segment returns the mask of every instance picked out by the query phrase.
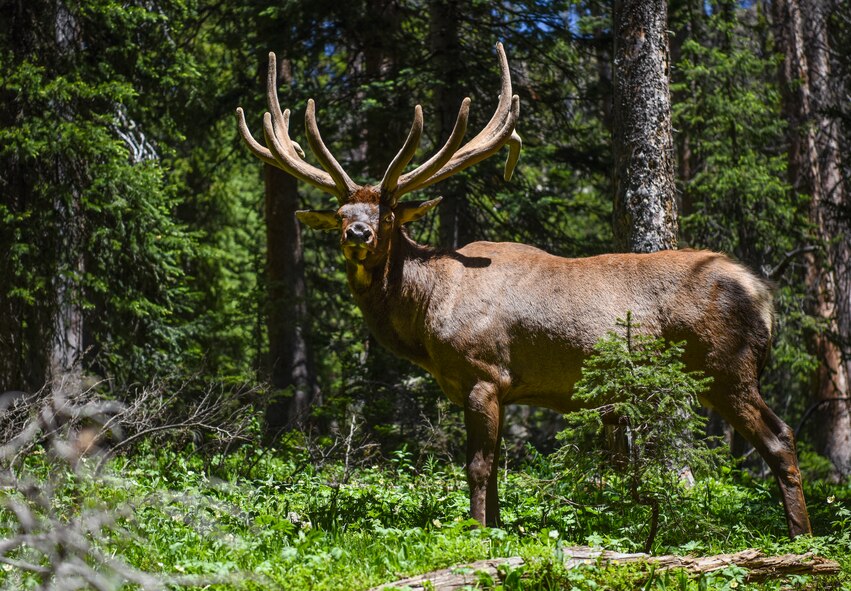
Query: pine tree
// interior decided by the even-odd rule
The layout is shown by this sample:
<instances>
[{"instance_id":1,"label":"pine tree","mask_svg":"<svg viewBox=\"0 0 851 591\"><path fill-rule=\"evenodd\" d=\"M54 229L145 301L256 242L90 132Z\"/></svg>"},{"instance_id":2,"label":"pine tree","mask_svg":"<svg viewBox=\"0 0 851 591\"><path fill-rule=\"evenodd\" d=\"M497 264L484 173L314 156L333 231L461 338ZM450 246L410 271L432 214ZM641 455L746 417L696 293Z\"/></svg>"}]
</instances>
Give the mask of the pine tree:
<instances>
[{"instance_id":1,"label":"pine tree","mask_svg":"<svg viewBox=\"0 0 851 591\"><path fill-rule=\"evenodd\" d=\"M170 22L167 10L151 11L139 4L117 5L94 2L7 4L0 39L0 58L4 65L0 78L0 185L4 194L0 215L3 221L2 249L10 255L3 258L2 321L0 389L36 390L50 379L84 368L123 382L149 376L179 360L187 333L175 318L188 304L182 262L194 249L182 225L174 223L175 194L167 188L159 158L161 148L153 138L168 125L166 91L187 74L181 65L182 54L170 36L180 21ZM158 48L158 59L152 62L137 51L137 44Z\"/></svg>"}]
</instances>

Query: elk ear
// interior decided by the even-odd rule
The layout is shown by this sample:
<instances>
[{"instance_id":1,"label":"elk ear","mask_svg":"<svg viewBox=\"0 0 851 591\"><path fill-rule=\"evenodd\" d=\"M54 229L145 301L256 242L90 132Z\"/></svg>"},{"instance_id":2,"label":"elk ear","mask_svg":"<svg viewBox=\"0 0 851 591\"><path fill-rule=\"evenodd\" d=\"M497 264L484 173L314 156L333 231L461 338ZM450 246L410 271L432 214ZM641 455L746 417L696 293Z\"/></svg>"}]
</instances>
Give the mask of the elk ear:
<instances>
[{"instance_id":1,"label":"elk ear","mask_svg":"<svg viewBox=\"0 0 851 591\"><path fill-rule=\"evenodd\" d=\"M431 200L422 202L403 202L396 205L394 213L399 224L405 224L419 219L442 201L442 196Z\"/></svg>"},{"instance_id":2,"label":"elk ear","mask_svg":"<svg viewBox=\"0 0 851 591\"><path fill-rule=\"evenodd\" d=\"M335 210L301 210L296 212L296 215L299 220L306 225L314 229L323 230L330 230L340 228L340 223Z\"/></svg>"}]
</instances>

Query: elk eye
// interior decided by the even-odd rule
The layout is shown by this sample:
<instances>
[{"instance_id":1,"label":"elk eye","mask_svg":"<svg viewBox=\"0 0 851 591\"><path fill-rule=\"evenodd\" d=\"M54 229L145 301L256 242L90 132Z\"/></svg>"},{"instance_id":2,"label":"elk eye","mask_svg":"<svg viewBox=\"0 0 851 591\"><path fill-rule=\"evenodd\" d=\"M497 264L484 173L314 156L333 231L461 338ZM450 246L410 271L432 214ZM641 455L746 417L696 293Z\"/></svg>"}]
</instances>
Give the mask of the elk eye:
<instances>
[{"instance_id":1,"label":"elk eye","mask_svg":"<svg viewBox=\"0 0 851 591\"><path fill-rule=\"evenodd\" d=\"M383 217L382 222L388 224L392 221L393 215L394 214L390 213Z\"/></svg>"}]
</instances>

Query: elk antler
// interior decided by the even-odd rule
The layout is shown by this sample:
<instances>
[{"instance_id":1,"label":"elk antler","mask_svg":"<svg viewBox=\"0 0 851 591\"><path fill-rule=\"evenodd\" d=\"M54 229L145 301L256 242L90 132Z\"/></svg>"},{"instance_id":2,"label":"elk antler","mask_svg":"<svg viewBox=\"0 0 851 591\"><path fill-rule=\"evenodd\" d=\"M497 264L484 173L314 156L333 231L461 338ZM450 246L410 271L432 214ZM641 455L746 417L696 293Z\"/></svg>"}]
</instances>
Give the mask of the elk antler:
<instances>
[{"instance_id":1,"label":"elk antler","mask_svg":"<svg viewBox=\"0 0 851 591\"><path fill-rule=\"evenodd\" d=\"M502 43L497 43L496 47L499 57L501 72L501 90L496 110L489 122L472 140L459 149L465 131L469 114L470 98L465 98L461 105L455 126L445 145L427 161L411 172L401 175L402 171L412 157L417 147L422 130L422 112L420 106L416 106L414 122L407 140L387 170L381 184L382 194L392 207L403 194L429 186L485 159L499 151L505 145L509 145L509 154L505 168L505 180L510 180L519 157L522 141L514 128L519 114L519 97L513 94L508 63Z\"/></svg>"},{"instance_id":2,"label":"elk antler","mask_svg":"<svg viewBox=\"0 0 851 591\"><path fill-rule=\"evenodd\" d=\"M319 169L305 161L303 151L289 136L288 130L290 110L281 111L277 95L277 71L275 54L270 51L267 84L267 99L269 111L264 114L264 132L267 148L257 142L248 129L242 108L236 110L240 134L252 152L263 162L277 167L325 192L335 195L340 203L344 204L352 194L360 188L345 172L323 142L316 121L314 100L308 100L305 118L305 126L308 143L315 156L325 170Z\"/></svg>"},{"instance_id":3,"label":"elk antler","mask_svg":"<svg viewBox=\"0 0 851 591\"><path fill-rule=\"evenodd\" d=\"M422 107L416 104L414 115L414 120L410 131L405 143L399 152L392 161L385 174L380 185L382 198L392 195L397 191L399 177L404 169L413 157L418 147L423 129L423 120Z\"/></svg>"},{"instance_id":4,"label":"elk antler","mask_svg":"<svg viewBox=\"0 0 851 591\"><path fill-rule=\"evenodd\" d=\"M413 171L401 174L416 152L423 130L422 108L417 104L412 126L405 143L388 168L380 185L382 200L393 207L403 194L434 184L493 155L506 145L510 146L505 168L505 179L509 181L519 157L522 141L514 129L519 113L519 97L512 94L509 66L502 43L496 44L501 70L501 92L496 110L484 129L460 149L469 116L470 98L465 98L462 102L454 128L443 147L429 159ZM269 110L263 117L266 147L257 142L248 129L242 108L236 110L240 134L252 152L263 162L282 169L293 176L337 197L342 205L362 186L355 184L324 144L317 125L314 100L308 100L305 119L307 141L316 158L325 170L317 168L305 161L303 150L288 136L290 109L281 110L277 94L277 79L276 56L270 51L267 85L267 99Z\"/></svg>"}]
</instances>

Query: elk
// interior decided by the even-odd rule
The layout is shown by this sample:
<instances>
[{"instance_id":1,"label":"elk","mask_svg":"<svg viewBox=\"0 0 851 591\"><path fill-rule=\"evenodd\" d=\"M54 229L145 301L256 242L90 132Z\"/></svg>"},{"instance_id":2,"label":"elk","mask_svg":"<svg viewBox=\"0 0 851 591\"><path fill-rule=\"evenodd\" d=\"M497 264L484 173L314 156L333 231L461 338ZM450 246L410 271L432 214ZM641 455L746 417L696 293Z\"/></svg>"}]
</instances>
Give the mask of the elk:
<instances>
[{"instance_id":1,"label":"elk","mask_svg":"<svg viewBox=\"0 0 851 591\"><path fill-rule=\"evenodd\" d=\"M277 95L275 54L269 54L267 98L269 111L263 115L264 147L251 136L241 107L236 110L240 134L256 157L337 198L338 209L297 211L298 220L315 229L339 231L350 290L372 334L385 348L429 371L449 400L463 407L467 438L467 474L472 518L483 524L495 524L499 517L497 466L506 404L537 404L566 414L579 407L571 395L584 359L599 340L629 311L645 332L674 341L686 341L686 364L714 378L701 402L717 411L756 448L769 465L780 487L791 537L811 532L791 429L767 407L760 393L758 379L771 345L773 315L771 290L758 278L723 254L705 251L665 251L649 254L611 254L578 259L561 258L524 244L475 242L457 250L444 251L415 243L404 227L437 207L441 198L424 201L399 201L402 195L430 186L509 147L504 179L509 180L519 156L521 141L514 128L519 114L519 96L513 95L508 63L502 44L496 44L502 80L497 108L487 125L463 147L471 99L463 99L453 131L440 150L414 170L404 172L416 152L423 129L423 110L417 104L410 133L378 185L358 185L347 175L321 139L312 98L306 108L306 139L322 170L310 164L288 133L290 110L281 111Z\"/></svg>"}]
</instances>

